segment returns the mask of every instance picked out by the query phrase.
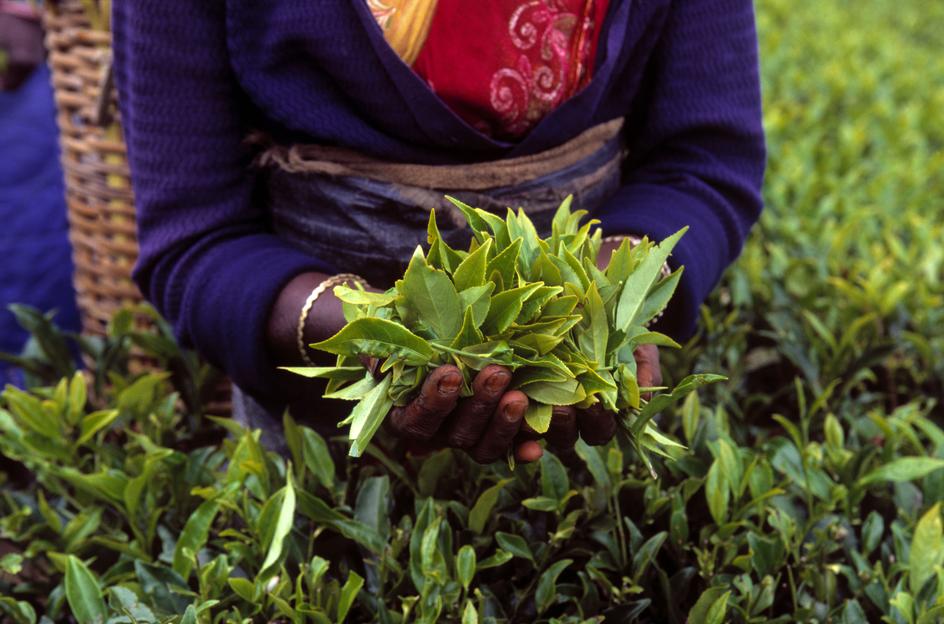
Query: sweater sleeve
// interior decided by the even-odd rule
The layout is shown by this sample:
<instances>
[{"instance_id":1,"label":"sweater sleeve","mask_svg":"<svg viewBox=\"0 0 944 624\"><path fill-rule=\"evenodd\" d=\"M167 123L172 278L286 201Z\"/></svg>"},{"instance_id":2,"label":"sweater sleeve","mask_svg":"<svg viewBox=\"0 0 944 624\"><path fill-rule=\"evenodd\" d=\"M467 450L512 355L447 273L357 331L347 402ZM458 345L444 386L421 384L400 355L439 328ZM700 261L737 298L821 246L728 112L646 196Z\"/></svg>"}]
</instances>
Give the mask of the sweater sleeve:
<instances>
[{"instance_id":1,"label":"sweater sleeve","mask_svg":"<svg viewBox=\"0 0 944 624\"><path fill-rule=\"evenodd\" d=\"M230 69L225 34L224 0L115 0L113 20L116 77L136 199L140 254L133 276L147 299L171 322L182 344L195 348L251 394L264 398L270 393L276 369L267 352L265 334L269 311L282 287L296 275L309 270L331 271L331 266L290 247L268 231L266 213L254 201L249 149L243 143L248 130L242 94Z\"/></svg>"},{"instance_id":2,"label":"sweater sleeve","mask_svg":"<svg viewBox=\"0 0 944 624\"><path fill-rule=\"evenodd\" d=\"M685 339L693 333L701 304L720 279L722 272L739 255L748 232L762 210L761 190L766 158L762 121L755 20L751 0L722 0L698 1L676 0L672 3L662 35L651 57L647 78L649 97L632 112L629 125L629 157L623 187L595 213L606 233L634 233L660 240L686 226L691 227L676 248L670 263L686 266L678 293L660 326L660 330Z\"/></svg>"}]
</instances>

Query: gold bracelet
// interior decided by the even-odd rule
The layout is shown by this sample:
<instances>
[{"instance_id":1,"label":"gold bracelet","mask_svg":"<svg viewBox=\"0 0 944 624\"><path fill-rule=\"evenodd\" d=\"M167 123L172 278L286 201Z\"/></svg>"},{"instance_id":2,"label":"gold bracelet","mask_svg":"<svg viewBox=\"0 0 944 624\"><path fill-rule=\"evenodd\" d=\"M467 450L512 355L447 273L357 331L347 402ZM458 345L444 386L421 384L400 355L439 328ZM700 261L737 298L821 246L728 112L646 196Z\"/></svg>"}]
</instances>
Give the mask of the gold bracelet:
<instances>
[{"instance_id":1,"label":"gold bracelet","mask_svg":"<svg viewBox=\"0 0 944 624\"><path fill-rule=\"evenodd\" d=\"M297 345L302 361L310 366L315 366L315 364L308 355L307 350L307 346L304 341L304 330L307 319L316 300L328 289L346 282L352 282L367 286L366 280L354 274L347 273L333 276L326 279L313 289L309 295L301 311L298 321L296 335Z\"/></svg>"},{"instance_id":2,"label":"gold bracelet","mask_svg":"<svg viewBox=\"0 0 944 624\"><path fill-rule=\"evenodd\" d=\"M636 246L642 243L642 239L634 235L612 235L603 238L601 242L620 242L625 239L629 240L631 248ZM663 279L668 277L673 273L667 260L661 268L660 273ZM653 325L663 317L665 310L663 309L644 326L648 327Z\"/></svg>"}]
</instances>

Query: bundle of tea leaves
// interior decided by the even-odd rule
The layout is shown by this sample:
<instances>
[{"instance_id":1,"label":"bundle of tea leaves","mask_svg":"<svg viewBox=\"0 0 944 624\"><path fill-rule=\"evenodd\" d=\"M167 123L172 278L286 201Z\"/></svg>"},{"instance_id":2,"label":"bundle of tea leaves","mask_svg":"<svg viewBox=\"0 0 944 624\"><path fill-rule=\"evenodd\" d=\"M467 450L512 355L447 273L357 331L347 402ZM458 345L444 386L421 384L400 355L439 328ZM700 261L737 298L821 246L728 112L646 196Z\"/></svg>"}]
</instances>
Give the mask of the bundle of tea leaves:
<instances>
[{"instance_id":1,"label":"bundle of tea leaves","mask_svg":"<svg viewBox=\"0 0 944 624\"><path fill-rule=\"evenodd\" d=\"M508 210L505 218L449 198L464 215L474 235L467 251L451 249L444 241L430 212L427 252L418 246L402 279L384 294L339 285L333 293L344 302L347 325L332 338L310 346L339 356L335 367L290 368L294 373L329 379L325 397L358 402L340 426L350 425L351 456L360 456L392 407L408 404L429 372L442 364L455 364L463 373L462 396L469 396L475 373L490 364L500 364L513 371L512 385L530 398L525 421L539 433L548 431L553 406L570 405L583 409L598 402L615 414L648 465L647 450L666 455L681 445L659 432L652 422L653 416L701 385L722 379L715 375L690 375L673 389L638 387L634 351L641 345L679 347L671 338L646 327L667 305L680 280L682 267L665 277L661 271L684 229L656 244L645 239L633 247L627 239L614 251L605 269L597 268L602 236L595 219L581 224L587 211L571 211L569 197L555 213L550 238L542 239L525 212ZM367 370L363 355L381 359L378 371Z\"/></svg>"}]
</instances>

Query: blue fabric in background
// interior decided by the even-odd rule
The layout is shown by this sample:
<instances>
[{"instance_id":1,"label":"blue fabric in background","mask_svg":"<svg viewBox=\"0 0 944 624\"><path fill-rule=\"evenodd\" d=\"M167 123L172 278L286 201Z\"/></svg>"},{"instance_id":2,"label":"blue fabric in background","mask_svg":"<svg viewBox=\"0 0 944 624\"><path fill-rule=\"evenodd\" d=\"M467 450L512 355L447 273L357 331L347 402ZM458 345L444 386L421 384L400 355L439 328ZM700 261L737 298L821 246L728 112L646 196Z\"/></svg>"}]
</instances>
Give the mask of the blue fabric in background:
<instances>
[{"instance_id":1,"label":"blue fabric in background","mask_svg":"<svg viewBox=\"0 0 944 624\"><path fill-rule=\"evenodd\" d=\"M57 309L56 323L65 329L79 330L79 319L72 282L73 264L67 234L67 224L54 104L48 68L42 64L16 92L0 92L0 352L20 352L27 338L7 308L10 303L25 303L46 311ZM18 372L0 363L0 382L17 381Z\"/></svg>"}]
</instances>

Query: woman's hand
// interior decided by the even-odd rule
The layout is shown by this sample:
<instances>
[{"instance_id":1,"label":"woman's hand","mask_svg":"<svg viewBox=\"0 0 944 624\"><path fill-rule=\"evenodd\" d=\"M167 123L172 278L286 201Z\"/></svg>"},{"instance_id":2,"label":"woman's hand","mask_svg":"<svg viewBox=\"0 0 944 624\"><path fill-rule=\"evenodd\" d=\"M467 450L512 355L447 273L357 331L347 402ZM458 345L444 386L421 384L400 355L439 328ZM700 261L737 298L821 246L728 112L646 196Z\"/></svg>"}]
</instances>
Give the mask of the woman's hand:
<instances>
[{"instance_id":1,"label":"woman's hand","mask_svg":"<svg viewBox=\"0 0 944 624\"><path fill-rule=\"evenodd\" d=\"M462 373L454 365L443 365L432 371L425 380L417 397L405 407L393 408L390 417L391 426L404 438L416 442L463 449L477 462L490 463L504 458L514 443L517 459L523 462L534 461L541 456L541 448L534 440L522 439L515 443L528 407L528 398L522 391L507 389L513 376L506 368L491 364L478 373L472 383L473 396L461 399Z\"/></svg>"}]
</instances>

